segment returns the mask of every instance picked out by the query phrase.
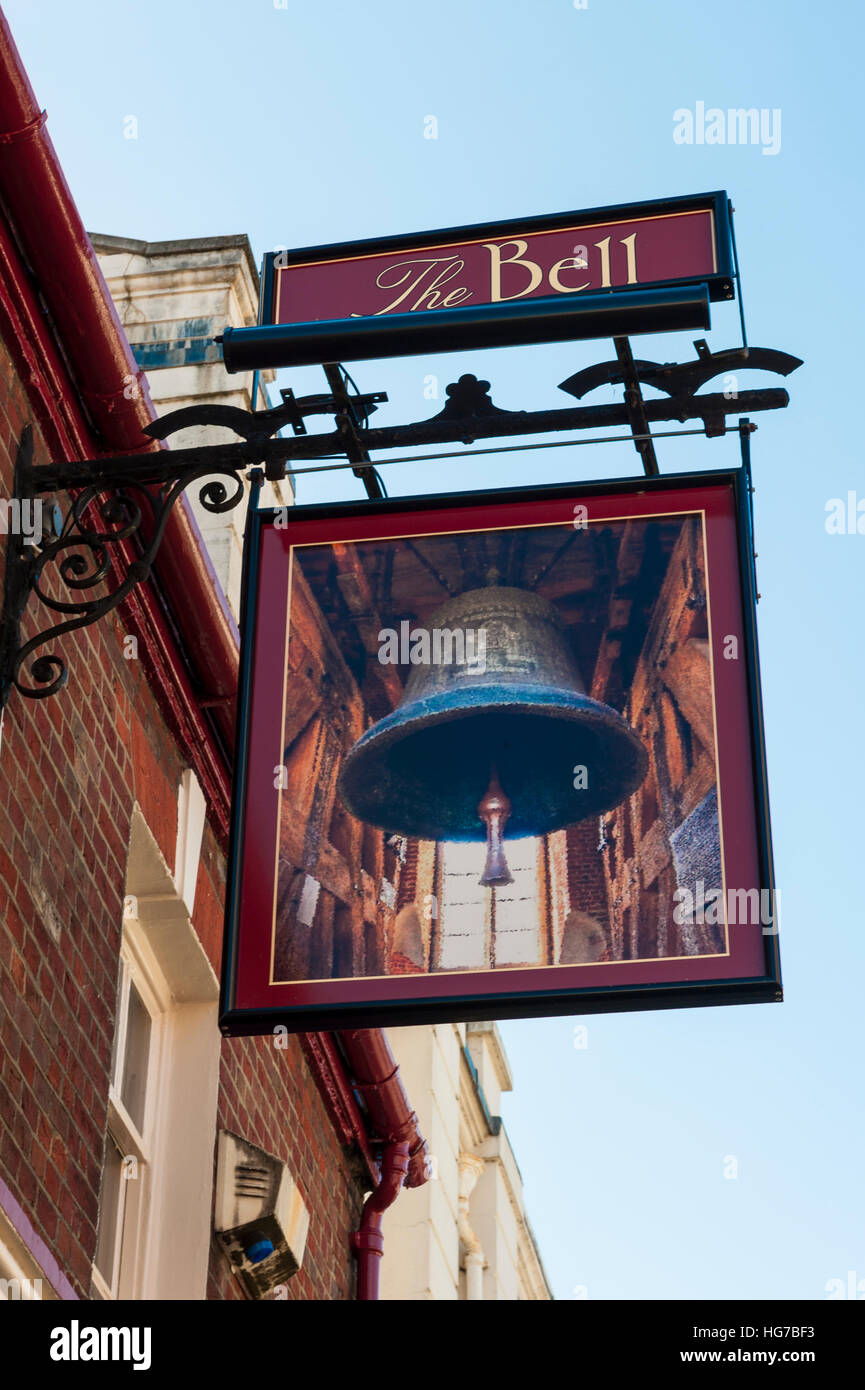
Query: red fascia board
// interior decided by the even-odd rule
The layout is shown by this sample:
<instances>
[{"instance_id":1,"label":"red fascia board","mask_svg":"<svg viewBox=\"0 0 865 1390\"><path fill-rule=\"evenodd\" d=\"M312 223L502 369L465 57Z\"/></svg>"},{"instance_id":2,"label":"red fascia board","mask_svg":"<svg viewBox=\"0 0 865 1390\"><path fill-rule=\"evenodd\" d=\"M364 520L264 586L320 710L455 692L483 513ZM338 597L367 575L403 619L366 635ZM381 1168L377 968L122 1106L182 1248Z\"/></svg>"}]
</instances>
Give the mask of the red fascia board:
<instances>
[{"instance_id":1,"label":"red fascia board","mask_svg":"<svg viewBox=\"0 0 865 1390\"><path fill-rule=\"evenodd\" d=\"M0 11L0 194L23 256L60 343L90 426L93 455L153 450L159 447L141 432L156 417L145 376L139 371L93 249L71 194L4 15ZM181 497L172 512L154 569L170 605L201 708L211 706L219 737L228 750L233 746L238 660L238 632L201 538L199 529L186 499Z\"/></svg>"},{"instance_id":2,"label":"red fascia board","mask_svg":"<svg viewBox=\"0 0 865 1390\"><path fill-rule=\"evenodd\" d=\"M49 451L56 458L86 458L95 453L91 427L68 376L68 371L8 228L0 216L0 332L10 352ZM224 758L201 706L175 638L175 630L157 599L155 586L147 585L134 589L120 609L127 632L137 638L140 661L168 725L195 768L209 803L215 831L224 843L228 833L230 790ZM130 542L118 545L112 580L117 584L136 556ZM16 440L10 439L7 446L14 452Z\"/></svg>"}]
</instances>

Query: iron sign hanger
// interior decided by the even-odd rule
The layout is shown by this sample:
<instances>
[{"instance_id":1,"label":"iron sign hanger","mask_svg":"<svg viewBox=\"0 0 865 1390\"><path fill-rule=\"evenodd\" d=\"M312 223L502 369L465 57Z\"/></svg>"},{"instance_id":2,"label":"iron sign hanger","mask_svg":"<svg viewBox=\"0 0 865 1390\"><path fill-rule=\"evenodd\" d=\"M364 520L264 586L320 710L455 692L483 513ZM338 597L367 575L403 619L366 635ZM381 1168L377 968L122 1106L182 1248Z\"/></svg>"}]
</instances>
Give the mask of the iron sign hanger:
<instances>
[{"instance_id":1,"label":"iron sign hanger","mask_svg":"<svg viewBox=\"0 0 865 1390\"><path fill-rule=\"evenodd\" d=\"M70 499L64 516L57 505L46 509L54 522L29 544L19 525L7 538L3 600L0 612L0 709L4 709L14 688L25 698L41 699L56 694L67 681L66 663L54 652L39 652L67 633L90 625L119 606L132 590L150 576L171 510L183 492L198 482L201 507L214 514L229 512L245 498L250 469L261 469L271 482L299 473L351 468L371 500L385 496L370 452L488 439L627 426L648 478L659 474L651 423L700 420L707 438L728 432L727 418L787 407L787 390L774 388L696 395L697 387L730 368L759 368L787 375L801 365L800 359L769 349L740 349L712 354L700 339L695 363L659 364L633 359L628 338L616 338L616 360L578 372L560 386L579 399L596 386L617 381L625 387L624 403L533 411L507 410L492 403L488 384L467 373L448 387L445 407L430 419L397 426L371 428L368 417L387 399L385 391L350 394L347 374L335 363L323 364L330 393L296 398L291 390L282 391L282 404L264 411L246 411L227 405L197 405L173 411L152 422L144 431L154 441L193 426L231 428L241 441L34 466L32 428L26 426L20 438L15 465L12 506L32 508L36 500L65 492ZM20 627L29 599L33 594L56 619L25 642ZM139 552L110 593L94 593L116 574L119 543L132 542ZM308 434L305 420L312 415L331 415L335 426L331 432ZM754 424L739 420L743 466L748 467L747 441ZM641 381L667 391L667 399L645 401ZM281 437L277 431L289 427L293 434ZM65 597L56 597L56 578Z\"/></svg>"}]
</instances>

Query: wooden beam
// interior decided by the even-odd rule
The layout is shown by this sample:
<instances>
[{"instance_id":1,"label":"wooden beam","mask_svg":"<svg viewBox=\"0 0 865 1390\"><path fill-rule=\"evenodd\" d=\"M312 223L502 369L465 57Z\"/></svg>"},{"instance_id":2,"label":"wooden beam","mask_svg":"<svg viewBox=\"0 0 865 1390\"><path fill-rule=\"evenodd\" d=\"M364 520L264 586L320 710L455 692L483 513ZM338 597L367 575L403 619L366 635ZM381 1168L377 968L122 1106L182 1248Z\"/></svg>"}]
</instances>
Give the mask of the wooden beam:
<instances>
[{"instance_id":1,"label":"wooden beam","mask_svg":"<svg viewBox=\"0 0 865 1390\"><path fill-rule=\"evenodd\" d=\"M682 713L707 749L713 753L715 748L711 673L709 661L709 645L707 639L691 638L675 650L660 670L661 677L673 695Z\"/></svg>"},{"instance_id":2,"label":"wooden beam","mask_svg":"<svg viewBox=\"0 0 865 1390\"><path fill-rule=\"evenodd\" d=\"M338 584L366 652L372 660L368 663L368 672L384 690L390 707L395 708L402 699L403 687L396 666L377 661L379 650L379 637L383 624L376 607L368 577L361 564L356 545L343 543L333 543L332 548L338 571Z\"/></svg>"}]
</instances>

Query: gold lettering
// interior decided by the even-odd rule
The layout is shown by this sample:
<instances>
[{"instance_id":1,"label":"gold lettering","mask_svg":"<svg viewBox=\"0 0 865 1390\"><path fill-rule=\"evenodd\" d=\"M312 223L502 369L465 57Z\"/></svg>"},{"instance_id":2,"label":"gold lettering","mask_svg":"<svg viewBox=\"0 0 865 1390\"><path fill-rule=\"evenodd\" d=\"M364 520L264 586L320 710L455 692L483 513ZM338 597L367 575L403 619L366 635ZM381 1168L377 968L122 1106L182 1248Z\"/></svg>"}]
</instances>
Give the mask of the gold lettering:
<instances>
[{"instance_id":1,"label":"gold lettering","mask_svg":"<svg viewBox=\"0 0 865 1390\"><path fill-rule=\"evenodd\" d=\"M378 316L392 312L402 304L408 313L421 308L447 307L471 296L471 291L464 287L457 287L443 297L439 287L445 285L465 268L465 261L452 256L441 257L417 258L387 266L377 275L376 284L378 288L390 290L402 288L402 292L382 309L377 310L373 316ZM409 304L404 303L413 295L417 296ZM442 268L434 275L437 266ZM351 317L360 317L355 312Z\"/></svg>"},{"instance_id":2,"label":"gold lettering","mask_svg":"<svg viewBox=\"0 0 865 1390\"><path fill-rule=\"evenodd\" d=\"M635 232L622 240L621 244L626 248L628 276L627 283L632 284L638 283L637 277L635 245L637 233Z\"/></svg>"},{"instance_id":3,"label":"gold lettering","mask_svg":"<svg viewBox=\"0 0 865 1390\"><path fill-rule=\"evenodd\" d=\"M410 306L410 310L414 311L424 307L431 309L439 306L439 300L443 300L440 307L448 307L448 301L452 295L457 294L467 295L471 292L464 288L450 291L448 295L443 298L441 291L438 287L448 283L465 268L465 262L459 258L452 261L445 261L445 269L437 275ZM426 305L422 302L426 299L429 301Z\"/></svg>"},{"instance_id":4,"label":"gold lettering","mask_svg":"<svg viewBox=\"0 0 865 1390\"><path fill-rule=\"evenodd\" d=\"M473 291L460 285L444 293L444 287L465 270L465 260L453 255L439 257L419 257L386 266L376 278L376 286L381 289L401 292L372 316L389 314L403 305L405 311L453 307L472 297ZM484 243L484 247L490 254L490 300L494 303L525 297L538 289L544 277L543 267L526 256L529 242L522 238L515 238L503 243ZM587 269L585 248L574 248L579 254L559 259L548 270L549 283L554 293L578 293L591 287L591 279L572 287L563 281L563 273ZM610 248L611 236L593 244L600 254L601 290L613 287ZM636 231L619 241L626 251L627 285L637 284L636 243L637 236ZM527 274L529 283L509 294L503 292L501 269L510 265Z\"/></svg>"},{"instance_id":5,"label":"gold lettering","mask_svg":"<svg viewBox=\"0 0 865 1390\"><path fill-rule=\"evenodd\" d=\"M601 241L594 244L601 254L601 259L602 279L601 288L611 288L610 261L610 252L609 250L611 238L608 236Z\"/></svg>"},{"instance_id":6,"label":"gold lettering","mask_svg":"<svg viewBox=\"0 0 865 1390\"><path fill-rule=\"evenodd\" d=\"M518 238L500 245L494 243L483 245L491 254L491 301L496 302L521 297L533 292L542 281L542 268L531 260L523 259L528 246L527 241ZM512 295L502 295L501 272L502 265L513 265L525 268L529 273L529 284L522 290ZM516 254L503 260L501 254L503 249L510 246L517 247Z\"/></svg>"},{"instance_id":7,"label":"gold lettering","mask_svg":"<svg viewBox=\"0 0 865 1390\"><path fill-rule=\"evenodd\" d=\"M408 283L402 293L390 303L376 312L375 316L389 313L406 300L412 293L418 289L423 279L444 258L418 258L386 267L379 274L375 283L381 289L395 289ZM398 278L388 281L387 277L393 273L403 271ZM423 267L413 275L413 268L418 266Z\"/></svg>"},{"instance_id":8,"label":"gold lettering","mask_svg":"<svg viewBox=\"0 0 865 1390\"><path fill-rule=\"evenodd\" d=\"M573 256L561 259L552 266L549 272L549 281L554 290L561 293L571 293L580 291L589 287L590 280L581 285L570 287L561 283L560 272L565 269L585 269L585 262L581 257Z\"/></svg>"}]
</instances>

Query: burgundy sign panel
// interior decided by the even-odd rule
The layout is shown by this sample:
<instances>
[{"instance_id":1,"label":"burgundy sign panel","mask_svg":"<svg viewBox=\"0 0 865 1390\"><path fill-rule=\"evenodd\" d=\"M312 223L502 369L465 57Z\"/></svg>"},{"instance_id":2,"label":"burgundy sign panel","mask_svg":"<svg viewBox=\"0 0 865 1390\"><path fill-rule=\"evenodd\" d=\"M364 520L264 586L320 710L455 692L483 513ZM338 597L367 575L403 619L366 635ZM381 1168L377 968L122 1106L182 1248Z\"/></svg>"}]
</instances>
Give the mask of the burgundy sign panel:
<instances>
[{"instance_id":1,"label":"burgundy sign panel","mask_svg":"<svg viewBox=\"0 0 865 1390\"><path fill-rule=\"evenodd\" d=\"M484 305L514 300L697 281L708 282L712 299L733 297L728 205L724 193L696 197L429 233L380 241L271 253L265 264L265 323L290 324Z\"/></svg>"},{"instance_id":2,"label":"burgundy sign panel","mask_svg":"<svg viewBox=\"0 0 865 1390\"><path fill-rule=\"evenodd\" d=\"M226 1033L510 1017L779 999L777 921L766 803L747 498L738 474L727 473L386 502L251 513L247 538L242 679L221 1025ZM491 818L504 835L499 845L484 843Z\"/></svg>"}]
</instances>

